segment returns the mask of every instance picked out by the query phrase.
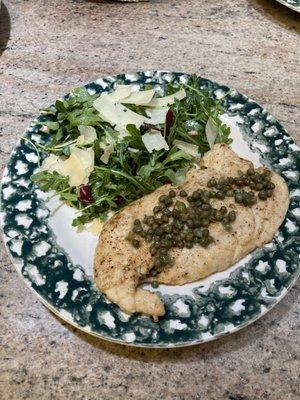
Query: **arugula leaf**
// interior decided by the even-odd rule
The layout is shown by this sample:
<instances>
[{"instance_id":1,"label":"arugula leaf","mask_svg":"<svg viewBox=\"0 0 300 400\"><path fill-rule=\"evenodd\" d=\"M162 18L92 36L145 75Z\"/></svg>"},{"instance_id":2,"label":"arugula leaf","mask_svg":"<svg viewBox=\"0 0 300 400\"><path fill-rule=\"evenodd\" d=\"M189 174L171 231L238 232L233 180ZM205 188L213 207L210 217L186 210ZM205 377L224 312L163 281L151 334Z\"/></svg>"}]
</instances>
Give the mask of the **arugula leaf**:
<instances>
[{"instance_id":1,"label":"arugula leaf","mask_svg":"<svg viewBox=\"0 0 300 400\"><path fill-rule=\"evenodd\" d=\"M134 149L145 150L146 149L144 144L142 140L142 136L140 131L136 126L132 124L128 124L126 127L126 129L129 133L130 135L124 137L124 139L130 146L131 147L136 148Z\"/></svg>"}]
</instances>

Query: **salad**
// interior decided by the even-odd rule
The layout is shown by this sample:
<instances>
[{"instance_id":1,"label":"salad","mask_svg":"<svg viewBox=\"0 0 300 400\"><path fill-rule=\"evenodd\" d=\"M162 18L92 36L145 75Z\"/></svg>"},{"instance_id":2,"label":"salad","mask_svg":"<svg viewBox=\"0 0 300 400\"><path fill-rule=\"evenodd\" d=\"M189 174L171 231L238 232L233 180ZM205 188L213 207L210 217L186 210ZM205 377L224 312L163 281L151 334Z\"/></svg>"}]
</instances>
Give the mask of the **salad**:
<instances>
[{"instance_id":1,"label":"salad","mask_svg":"<svg viewBox=\"0 0 300 400\"><path fill-rule=\"evenodd\" d=\"M44 120L38 123L42 125L41 132L49 133L49 140L45 146L25 138L36 150L42 162L38 170L32 177L32 181L43 191L53 191L62 200L78 210L73 226L82 227L92 222L103 222L113 213L146 194L167 183L179 184L183 182L188 170L197 167L196 160L211 148L215 142L231 143L230 130L219 118L224 112L220 104L222 99L216 100L210 97L208 93L200 89L199 78L192 75L187 83L175 86L171 84L165 86L163 96L151 86L145 86L141 91L135 91L134 85L117 85L111 93L91 94L84 88L75 88L68 97L57 101L54 105L44 111Z\"/></svg>"}]
</instances>

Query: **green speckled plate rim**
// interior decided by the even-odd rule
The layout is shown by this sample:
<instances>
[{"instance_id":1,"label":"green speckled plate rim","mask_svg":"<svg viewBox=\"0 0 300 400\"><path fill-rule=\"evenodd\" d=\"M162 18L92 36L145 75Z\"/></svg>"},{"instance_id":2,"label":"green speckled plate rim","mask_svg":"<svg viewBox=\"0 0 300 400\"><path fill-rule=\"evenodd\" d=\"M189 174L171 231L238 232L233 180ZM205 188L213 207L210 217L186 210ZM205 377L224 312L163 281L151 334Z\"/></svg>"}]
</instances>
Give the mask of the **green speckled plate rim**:
<instances>
[{"instance_id":1,"label":"green speckled plate rim","mask_svg":"<svg viewBox=\"0 0 300 400\"><path fill-rule=\"evenodd\" d=\"M275 0L278 2L295 11L300 13L300 0Z\"/></svg>"},{"instance_id":2,"label":"green speckled plate rim","mask_svg":"<svg viewBox=\"0 0 300 400\"><path fill-rule=\"evenodd\" d=\"M193 297L189 295L165 295L166 315L159 323L154 323L147 317L136 315L128 317L96 290L91 279L84 274L80 266L72 265L66 253L55 242L55 236L44 219L38 218L38 214L48 212L43 201L39 200L38 191L28 180L37 165L30 156L28 161L26 155L34 153L28 144L18 142L13 151L2 180L1 201L4 240L13 263L25 281L45 305L61 318L72 325L95 336L117 343L143 347L177 347L197 344L213 340L243 328L259 318L272 308L287 292L299 275L299 257L300 249L298 212L299 208L300 192L298 192L299 149L278 122L259 105L236 91L232 91L223 103L227 114L240 118L239 127L252 150L259 153L262 162L272 168L286 178L291 194L291 201L287 217L273 241L262 249L252 253L246 263L230 274L229 278L215 282L206 290L201 289L201 283L193 291ZM89 91L96 92L111 89L116 82L142 84L151 82L160 85L170 81L178 82L186 79L188 75L176 72L158 71L148 71L105 77L85 86ZM31 202L31 209L25 214L33 220L28 229L17 224L16 218L20 213L16 206L23 200ZM201 86L210 92L213 96L227 92L230 88L202 78ZM46 257L36 255L34 246L42 242L47 243L49 247ZM58 282L67 282L67 291L61 299L56 286ZM28 137L40 131L40 127L33 122L25 132ZM18 162L26 165L28 169L24 174L18 175ZM242 301L242 308L238 313L234 312L231 305ZM33 267L38 272L40 281L30 275ZM231 294L220 293L220 286L232 290ZM184 303L185 311L180 310L175 304L179 301ZM17 191L6 198L5 192L7 188ZM21 246L19 251L15 248L16 242ZM75 289L77 296L72 299ZM37 119L43 121L43 115ZM41 135L46 140L47 135Z\"/></svg>"}]
</instances>

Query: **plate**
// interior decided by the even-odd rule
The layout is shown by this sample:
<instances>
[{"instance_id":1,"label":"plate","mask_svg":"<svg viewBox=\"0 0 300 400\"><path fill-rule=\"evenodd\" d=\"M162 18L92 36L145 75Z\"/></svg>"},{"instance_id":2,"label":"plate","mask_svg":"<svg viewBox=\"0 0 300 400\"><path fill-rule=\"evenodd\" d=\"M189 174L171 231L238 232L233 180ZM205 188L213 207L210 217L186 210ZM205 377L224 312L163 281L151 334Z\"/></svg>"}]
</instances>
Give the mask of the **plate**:
<instances>
[{"instance_id":1,"label":"plate","mask_svg":"<svg viewBox=\"0 0 300 400\"><path fill-rule=\"evenodd\" d=\"M265 164L283 176L288 184L290 192L290 205L286 218L272 242L251 254L234 266L223 272L215 274L201 281L181 286L160 286L155 290L161 293L166 304L166 316L156 323L146 316L124 314L117 306L110 303L95 287L92 276L92 260L97 238L86 232L78 233L71 226L74 210L62 204L55 198L50 201L44 200L48 197L31 183L30 178L37 167L37 156L30 145L22 140L16 144L4 173L1 192L2 225L5 242L12 261L20 275L43 303L64 320L82 330L104 339L124 344L147 347L178 347L206 342L236 331L255 321L280 301L299 276L299 223L300 207L299 172L297 166L299 159L299 149L277 120L258 104L233 89L224 102L226 113L221 117L232 127L233 148L241 156L252 160L255 165ZM149 71L104 77L85 86L92 93L112 90L116 83L140 85L151 83L158 87L164 86L167 82L186 82L188 75L176 72ZM45 143L48 137L36 123L44 118L42 114L28 127L24 136ZM217 98L221 98L230 88L202 78L201 87Z\"/></svg>"},{"instance_id":2,"label":"plate","mask_svg":"<svg viewBox=\"0 0 300 400\"><path fill-rule=\"evenodd\" d=\"M277 0L277 1L286 6L298 12L300 12L300 0Z\"/></svg>"}]
</instances>

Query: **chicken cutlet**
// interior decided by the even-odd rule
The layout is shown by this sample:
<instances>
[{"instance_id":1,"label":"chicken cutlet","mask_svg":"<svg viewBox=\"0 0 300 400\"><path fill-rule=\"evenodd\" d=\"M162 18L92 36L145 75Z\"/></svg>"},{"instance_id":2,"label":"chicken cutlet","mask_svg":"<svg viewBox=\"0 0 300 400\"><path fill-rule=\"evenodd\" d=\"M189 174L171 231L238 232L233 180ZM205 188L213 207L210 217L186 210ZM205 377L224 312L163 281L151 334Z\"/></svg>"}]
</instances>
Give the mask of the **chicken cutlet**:
<instances>
[{"instance_id":1,"label":"chicken cutlet","mask_svg":"<svg viewBox=\"0 0 300 400\"><path fill-rule=\"evenodd\" d=\"M156 318L165 314L164 302L157 294L140 288L140 283L153 281L169 285L181 285L204 278L216 272L223 271L240 260L252 251L271 241L285 217L289 202L289 195L286 183L278 174L263 167L254 170L252 163L237 156L231 148L223 144L216 144L199 162L199 168L188 171L185 181L178 189L168 184L135 201L114 215L104 226L95 252L94 263L94 274L96 285L109 299L127 313L139 312Z\"/></svg>"}]
</instances>

